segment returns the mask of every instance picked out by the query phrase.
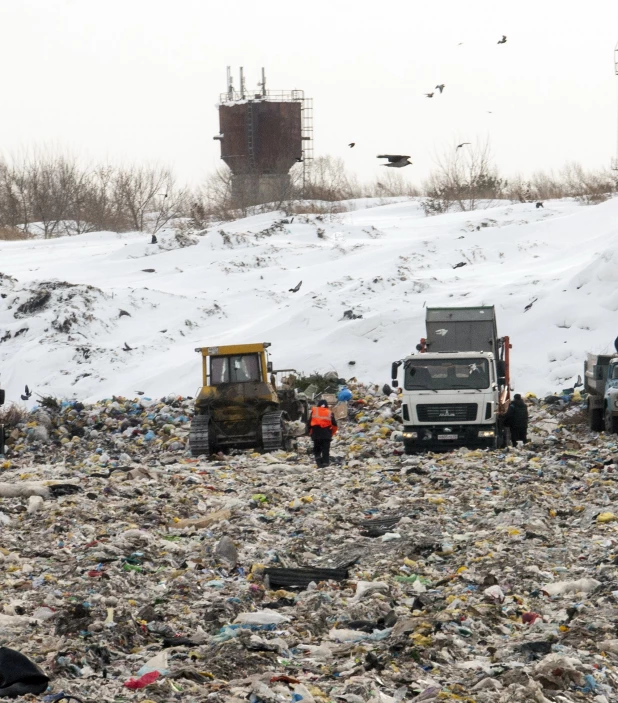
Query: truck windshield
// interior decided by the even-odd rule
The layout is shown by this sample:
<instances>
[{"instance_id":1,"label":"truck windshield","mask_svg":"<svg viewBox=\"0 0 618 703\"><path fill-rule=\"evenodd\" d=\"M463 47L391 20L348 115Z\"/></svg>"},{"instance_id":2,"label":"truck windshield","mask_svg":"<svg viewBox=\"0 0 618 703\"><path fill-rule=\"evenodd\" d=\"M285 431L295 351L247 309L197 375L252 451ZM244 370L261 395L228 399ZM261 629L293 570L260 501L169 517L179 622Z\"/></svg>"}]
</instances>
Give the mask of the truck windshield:
<instances>
[{"instance_id":1,"label":"truck windshield","mask_svg":"<svg viewBox=\"0 0 618 703\"><path fill-rule=\"evenodd\" d=\"M210 362L210 379L211 385L217 385L227 383L250 382L260 382L260 373L259 358L258 354L244 354L246 355L222 356L212 356Z\"/></svg>"},{"instance_id":2,"label":"truck windshield","mask_svg":"<svg viewBox=\"0 0 618 703\"><path fill-rule=\"evenodd\" d=\"M404 386L406 390L420 390L424 389L435 390L470 389L484 389L489 387L489 368L487 359L482 358L456 359L451 358L439 359L424 359L420 357L406 361Z\"/></svg>"}]
</instances>

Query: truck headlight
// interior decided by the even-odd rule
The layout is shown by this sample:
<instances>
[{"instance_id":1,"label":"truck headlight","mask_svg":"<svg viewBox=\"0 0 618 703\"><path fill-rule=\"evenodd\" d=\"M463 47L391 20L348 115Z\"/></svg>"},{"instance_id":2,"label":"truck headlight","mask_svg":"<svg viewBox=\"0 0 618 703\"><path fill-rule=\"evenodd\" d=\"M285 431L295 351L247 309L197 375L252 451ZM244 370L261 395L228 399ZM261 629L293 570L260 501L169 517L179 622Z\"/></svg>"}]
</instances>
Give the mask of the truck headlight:
<instances>
[{"instance_id":1,"label":"truck headlight","mask_svg":"<svg viewBox=\"0 0 618 703\"><path fill-rule=\"evenodd\" d=\"M493 430L480 430L482 431L478 431L478 437L488 438L490 437L494 437L495 435L495 431Z\"/></svg>"},{"instance_id":2,"label":"truck headlight","mask_svg":"<svg viewBox=\"0 0 618 703\"><path fill-rule=\"evenodd\" d=\"M418 438L418 433L416 432L403 432L403 437L406 439L414 439Z\"/></svg>"}]
</instances>

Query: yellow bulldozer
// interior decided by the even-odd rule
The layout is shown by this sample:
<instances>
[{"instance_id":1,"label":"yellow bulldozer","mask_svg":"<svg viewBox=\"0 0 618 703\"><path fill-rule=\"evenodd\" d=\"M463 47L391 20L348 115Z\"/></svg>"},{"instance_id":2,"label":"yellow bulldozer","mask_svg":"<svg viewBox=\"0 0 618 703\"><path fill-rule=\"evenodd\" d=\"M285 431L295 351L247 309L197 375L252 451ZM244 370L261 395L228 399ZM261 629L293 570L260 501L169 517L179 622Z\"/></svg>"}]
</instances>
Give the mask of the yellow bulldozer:
<instances>
[{"instance_id":1,"label":"yellow bulldozer","mask_svg":"<svg viewBox=\"0 0 618 703\"><path fill-rule=\"evenodd\" d=\"M201 353L203 382L196 398L195 411L190 430L189 445L193 456L213 453L221 450L254 448L269 451L292 448L295 436L299 434L299 421L304 424L304 432L307 432L311 401L291 388L276 388L276 373L293 372L292 368L274 371L267 350L271 343L258 343L212 347L199 347L195 351Z\"/></svg>"}]
</instances>

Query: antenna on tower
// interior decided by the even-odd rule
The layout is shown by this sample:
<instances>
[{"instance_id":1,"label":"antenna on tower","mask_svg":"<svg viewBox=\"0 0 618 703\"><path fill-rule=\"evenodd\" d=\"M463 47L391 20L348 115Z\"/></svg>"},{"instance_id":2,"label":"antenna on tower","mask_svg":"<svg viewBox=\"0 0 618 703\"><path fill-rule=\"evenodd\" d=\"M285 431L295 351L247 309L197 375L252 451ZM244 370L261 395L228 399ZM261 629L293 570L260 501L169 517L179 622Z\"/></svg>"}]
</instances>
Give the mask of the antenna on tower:
<instances>
[{"instance_id":1,"label":"antenna on tower","mask_svg":"<svg viewBox=\"0 0 618 703\"><path fill-rule=\"evenodd\" d=\"M262 80L260 84L262 91L262 96L265 97L266 95L266 84L265 69L266 68L262 67Z\"/></svg>"},{"instance_id":2,"label":"antenna on tower","mask_svg":"<svg viewBox=\"0 0 618 703\"><path fill-rule=\"evenodd\" d=\"M228 98L229 100L233 100L233 95L234 91L232 77L231 72L231 68L229 65L227 68L227 92Z\"/></svg>"},{"instance_id":3,"label":"antenna on tower","mask_svg":"<svg viewBox=\"0 0 618 703\"><path fill-rule=\"evenodd\" d=\"M245 99L246 88L245 87L244 68L240 66L240 89L241 99Z\"/></svg>"}]
</instances>

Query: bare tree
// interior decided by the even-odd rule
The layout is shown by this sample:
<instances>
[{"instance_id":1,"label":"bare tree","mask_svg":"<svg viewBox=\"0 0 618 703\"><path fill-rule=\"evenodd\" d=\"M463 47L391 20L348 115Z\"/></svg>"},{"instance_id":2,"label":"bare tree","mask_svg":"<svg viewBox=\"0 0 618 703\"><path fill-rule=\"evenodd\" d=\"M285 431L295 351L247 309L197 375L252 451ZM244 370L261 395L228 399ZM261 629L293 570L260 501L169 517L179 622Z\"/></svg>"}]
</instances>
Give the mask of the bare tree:
<instances>
[{"instance_id":1,"label":"bare tree","mask_svg":"<svg viewBox=\"0 0 618 703\"><path fill-rule=\"evenodd\" d=\"M172 219L179 216L185 207L186 190L177 188L174 176L169 169L161 167L141 167L133 166L120 168L115 172L112 183L114 207L126 215L132 228L137 231L157 232Z\"/></svg>"},{"instance_id":2,"label":"bare tree","mask_svg":"<svg viewBox=\"0 0 618 703\"><path fill-rule=\"evenodd\" d=\"M447 211L456 205L462 211L476 210L482 202L486 205L502 195L506 183L499 175L493 162L489 140L458 148L455 143L436 156L436 166L423 186L428 196L423 205L427 214L434 214Z\"/></svg>"}]
</instances>

